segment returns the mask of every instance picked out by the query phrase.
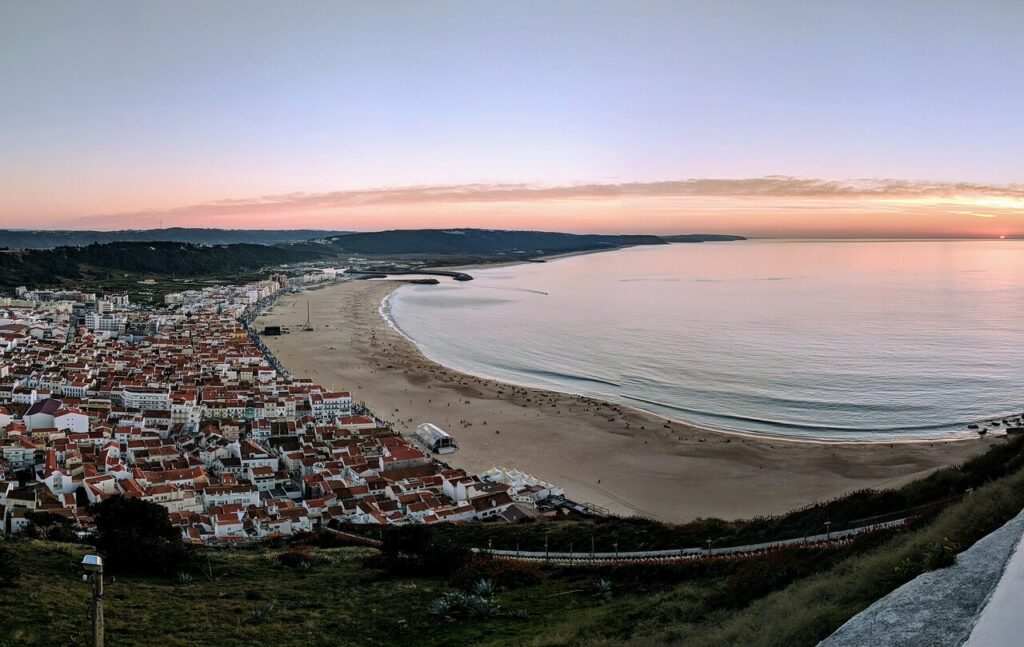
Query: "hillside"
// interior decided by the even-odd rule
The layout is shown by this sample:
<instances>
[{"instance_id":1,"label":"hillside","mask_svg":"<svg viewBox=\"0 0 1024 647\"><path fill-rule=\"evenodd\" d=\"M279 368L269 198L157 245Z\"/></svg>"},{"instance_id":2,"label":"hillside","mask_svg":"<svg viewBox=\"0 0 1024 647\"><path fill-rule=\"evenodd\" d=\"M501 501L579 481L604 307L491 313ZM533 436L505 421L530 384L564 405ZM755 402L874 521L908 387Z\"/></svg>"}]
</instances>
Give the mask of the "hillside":
<instances>
[{"instance_id":1,"label":"hillside","mask_svg":"<svg viewBox=\"0 0 1024 647\"><path fill-rule=\"evenodd\" d=\"M372 537L384 536L381 550L344 545L348 540L330 533L295 538L290 545L199 550L192 570L167 579L129 575L108 579L106 595L107 644L217 645L516 645L814 645L863 608L921 573L949 566L954 556L1017 514L1024 505L1024 441L1015 438L958 468L948 468L895 491L860 494L778 518L775 525L791 529L798 519L859 515L868 512L942 495L938 506L916 511L905 528L877 531L853 539L722 558L700 558L666 563L626 561L586 566L519 564L469 556L465 549L492 540L496 547L521 541L525 547L550 540L552 550L566 549L566 541L585 551L593 540L600 552L614 540L625 551L652 542L687 542L698 536L716 538L722 522L700 521L676 527L629 519L539 521L516 524L487 523L366 529ZM0 543L0 642L5 645L87 644L90 624L86 614L87 589L76 569L88 546L23 538ZM757 536L767 520L731 523L746 537L745 525ZM978 485L964 496L967 484Z\"/></svg>"},{"instance_id":2,"label":"hillside","mask_svg":"<svg viewBox=\"0 0 1024 647\"><path fill-rule=\"evenodd\" d=\"M395 230L353 234L332 238L329 244L336 249L348 253L371 255L443 255L450 254L495 255L521 254L525 256L608 249L631 245L659 245L667 242L656 236L645 236L584 235L550 232L488 230L478 229L438 229L434 230Z\"/></svg>"},{"instance_id":3,"label":"hillside","mask_svg":"<svg viewBox=\"0 0 1024 647\"><path fill-rule=\"evenodd\" d=\"M0 230L0 246L12 249L47 249L63 246L79 246L117 242L180 242L211 245L238 244L242 243L268 245L290 242L296 242L340 235L348 232L298 229L294 230L239 230L200 228L167 228L148 230L94 231L82 230Z\"/></svg>"},{"instance_id":4,"label":"hillside","mask_svg":"<svg viewBox=\"0 0 1024 647\"><path fill-rule=\"evenodd\" d=\"M60 247L49 250L28 250L12 252L0 252L0 288L10 288L22 285L37 287L58 285L66 281L77 281L109 275L114 272L165 276L190 277L232 273L272 265L313 260L321 257L313 250L306 248L275 247L253 244L203 246L186 243L160 242L120 242L75 247Z\"/></svg>"},{"instance_id":5,"label":"hillside","mask_svg":"<svg viewBox=\"0 0 1024 647\"><path fill-rule=\"evenodd\" d=\"M376 262L414 258L424 266L452 263L481 263L527 259L553 254L614 249L634 245L663 245L672 242L697 242L740 238L705 234L663 237L644 235L585 235L550 232L509 231L470 229L440 230L398 230L325 236L328 232L297 230L281 232L201 229L170 229L140 232L108 232L113 235L177 237L205 241L201 244L152 240L141 242L112 242L77 245L97 232L42 232L44 236L68 235L68 241L62 246L49 249L0 249L0 289L21 286L48 287L71 283L128 278L134 280L136 274L159 278L220 277L232 279L245 272L268 266L348 256L368 256ZM229 244L209 244L209 240L254 239L260 242L240 242ZM315 235L315 239L270 243L286 237ZM12 248L24 238L6 239L2 243ZM40 232L12 232L19 235ZM364 269L381 269L373 266Z\"/></svg>"},{"instance_id":6,"label":"hillside","mask_svg":"<svg viewBox=\"0 0 1024 647\"><path fill-rule=\"evenodd\" d=\"M664 240L671 243L686 243L717 242L740 241L747 240L743 236L720 234L683 234L681 235L665 235L660 237Z\"/></svg>"}]
</instances>

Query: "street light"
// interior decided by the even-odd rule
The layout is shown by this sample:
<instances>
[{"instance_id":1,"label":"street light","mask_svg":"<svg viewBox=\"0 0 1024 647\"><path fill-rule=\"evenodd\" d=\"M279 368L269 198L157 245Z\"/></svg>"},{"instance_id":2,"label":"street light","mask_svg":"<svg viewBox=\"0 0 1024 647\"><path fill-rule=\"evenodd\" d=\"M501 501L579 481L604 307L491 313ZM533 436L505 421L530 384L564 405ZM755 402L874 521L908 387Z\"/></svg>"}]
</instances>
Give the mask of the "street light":
<instances>
[{"instance_id":1,"label":"street light","mask_svg":"<svg viewBox=\"0 0 1024 647\"><path fill-rule=\"evenodd\" d=\"M86 555L81 563L84 572L83 581L93 580L92 607L94 643L95 647L104 647L103 587L103 562L102 557L95 555Z\"/></svg>"},{"instance_id":2,"label":"street light","mask_svg":"<svg viewBox=\"0 0 1024 647\"><path fill-rule=\"evenodd\" d=\"M826 520L824 523L826 530L826 541L830 541L831 537L830 536L830 527L832 523L830 520Z\"/></svg>"}]
</instances>

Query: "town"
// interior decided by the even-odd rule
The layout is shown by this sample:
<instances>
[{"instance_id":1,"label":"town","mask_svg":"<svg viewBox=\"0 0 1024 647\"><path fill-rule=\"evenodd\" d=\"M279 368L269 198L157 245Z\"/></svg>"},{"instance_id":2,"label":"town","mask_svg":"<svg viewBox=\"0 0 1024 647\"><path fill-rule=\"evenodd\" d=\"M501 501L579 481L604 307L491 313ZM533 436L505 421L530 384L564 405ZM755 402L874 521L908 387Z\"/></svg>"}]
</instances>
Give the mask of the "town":
<instances>
[{"instance_id":1,"label":"town","mask_svg":"<svg viewBox=\"0 0 1024 647\"><path fill-rule=\"evenodd\" d=\"M287 373L262 343L251 322L281 294L348 277L331 268L290 276L280 272L258 282L166 294L162 308L136 304L126 295L19 288L14 298L0 298L0 515L4 534L22 533L35 512L64 516L82 537L92 533L89 506L117 495L160 504L188 543L225 544L260 540L344 524L401 524L520 519L561 514L579 506L565 499L563 489L518 471L498 467L473 475L440 460L456 448L456 440L426 420L412 437L404 437L354 399L352 395Z\"/></svg>"}]
</instances>

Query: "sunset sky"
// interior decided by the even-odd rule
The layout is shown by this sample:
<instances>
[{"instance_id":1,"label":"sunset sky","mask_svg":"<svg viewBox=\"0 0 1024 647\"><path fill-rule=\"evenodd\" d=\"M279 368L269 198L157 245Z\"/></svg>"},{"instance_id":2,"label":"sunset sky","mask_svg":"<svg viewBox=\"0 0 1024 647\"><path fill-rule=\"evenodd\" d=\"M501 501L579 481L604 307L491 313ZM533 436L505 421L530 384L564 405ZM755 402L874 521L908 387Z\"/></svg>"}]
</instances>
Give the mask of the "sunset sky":
<instances>
[{"instance_id":1,"label":"sunset sky","mask_svg":"<svg viewBox=\"0 0 1024 647\"><path fill-rule=\"evenodd\" d=\"M0 227L102 229L171 227L383 229L414 227L478 227L636 233L722 232L759 236L1024 237L1024 3L1015 0L764 2L697 1L335 2L116 1L70 2L0 0Z\"/></svg>"}]
</instances>

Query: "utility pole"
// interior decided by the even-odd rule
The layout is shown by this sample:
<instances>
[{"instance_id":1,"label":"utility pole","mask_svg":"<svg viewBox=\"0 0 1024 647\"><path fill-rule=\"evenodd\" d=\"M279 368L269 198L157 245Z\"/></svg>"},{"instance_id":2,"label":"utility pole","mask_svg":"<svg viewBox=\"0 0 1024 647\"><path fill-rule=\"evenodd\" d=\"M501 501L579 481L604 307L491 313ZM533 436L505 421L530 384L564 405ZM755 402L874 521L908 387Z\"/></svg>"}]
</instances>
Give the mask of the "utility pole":
<instances>
[{"instance_id":1,"label":"utility pole","mask_svg":"<svg viewBox=\"0 0 1024 647\"><path fill-rule=\"evenodd\" d=\"M93 635L95 647L104 647L103 584L103 561L101 557L96 555L86 555L82 562L82 567L85 572L83 579L87 581L91 579L93 584L92 601Z\"/></svg>"}]
</instances>

